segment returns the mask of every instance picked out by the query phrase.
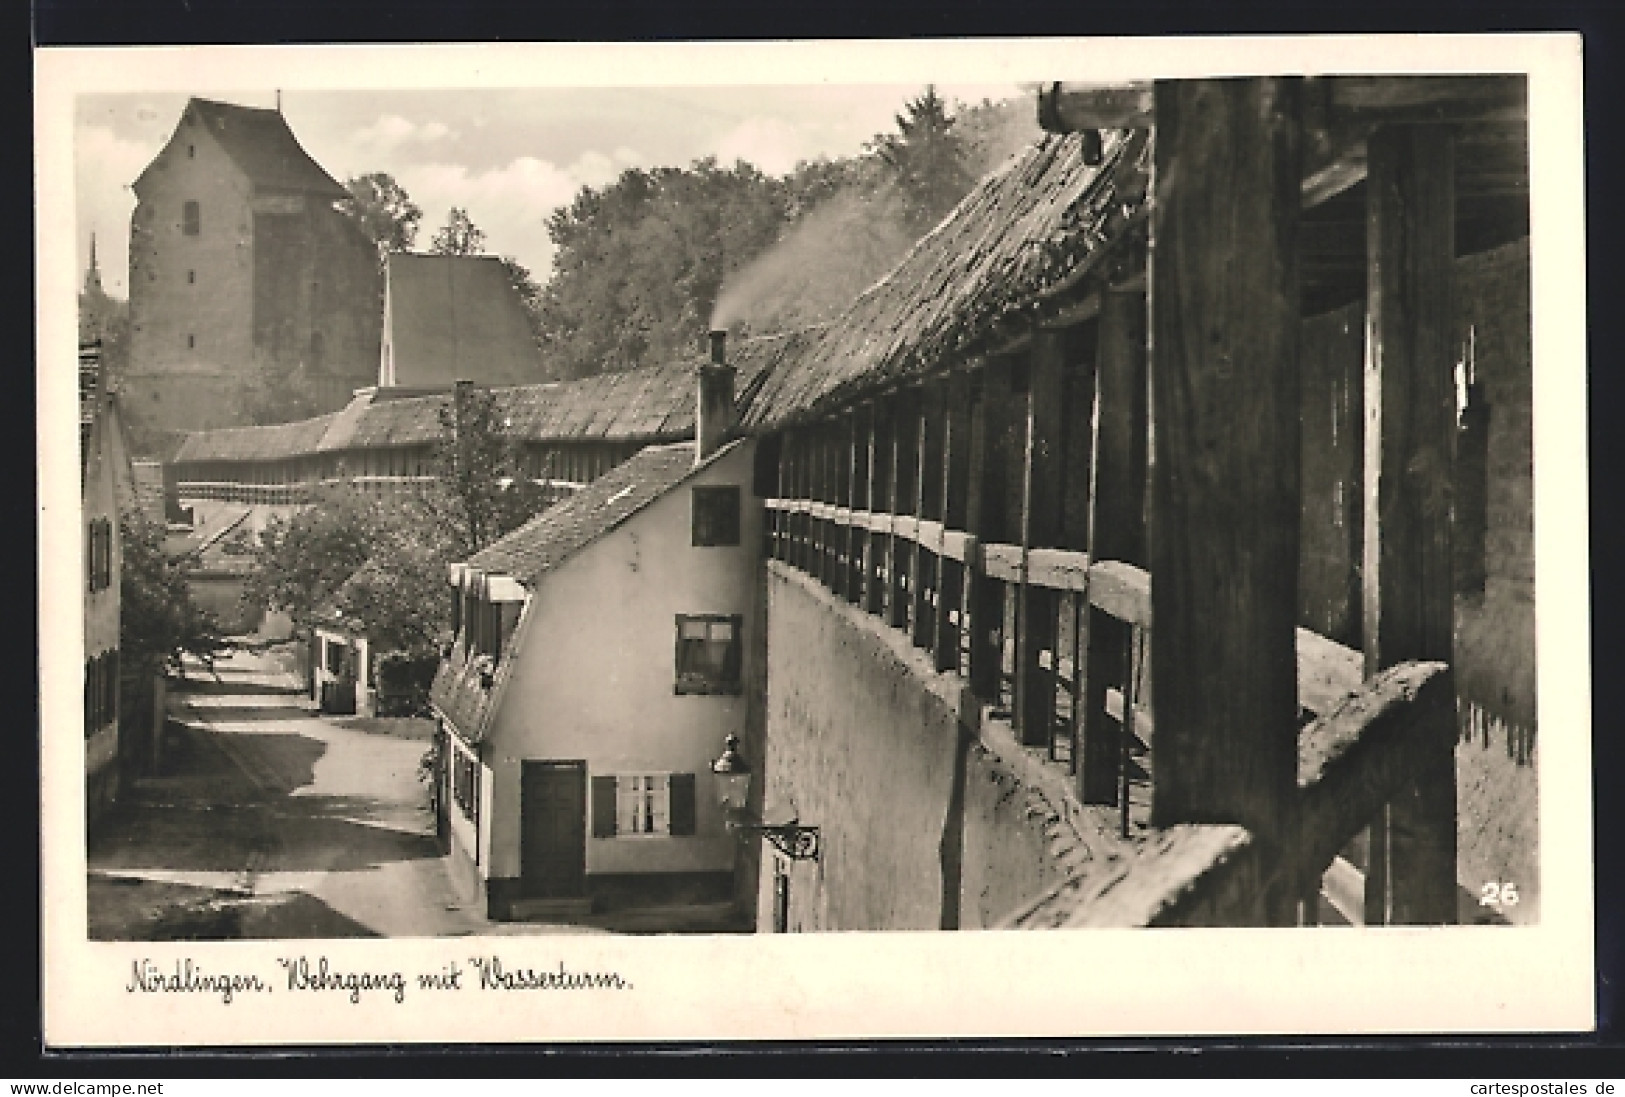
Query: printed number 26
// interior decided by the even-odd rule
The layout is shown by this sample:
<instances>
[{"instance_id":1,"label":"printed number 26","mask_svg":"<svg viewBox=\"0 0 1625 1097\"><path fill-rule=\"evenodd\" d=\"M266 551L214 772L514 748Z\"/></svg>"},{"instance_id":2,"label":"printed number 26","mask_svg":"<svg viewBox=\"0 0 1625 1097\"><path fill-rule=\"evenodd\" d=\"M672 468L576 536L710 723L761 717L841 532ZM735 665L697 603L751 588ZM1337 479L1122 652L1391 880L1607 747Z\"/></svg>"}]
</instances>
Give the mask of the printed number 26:
<instances>
[{"instance_id":1,"label":"printed number 26","mask_svg":"<svg viewBox=\"0 0 1625 1097\"><path fill-rule=\"evenodd\" d=\"M1501 882L1491 881L1482 884L1479 902L1481 906L1514 906L1520 900L1515 882Z\"/></svg>"}]
</instances>

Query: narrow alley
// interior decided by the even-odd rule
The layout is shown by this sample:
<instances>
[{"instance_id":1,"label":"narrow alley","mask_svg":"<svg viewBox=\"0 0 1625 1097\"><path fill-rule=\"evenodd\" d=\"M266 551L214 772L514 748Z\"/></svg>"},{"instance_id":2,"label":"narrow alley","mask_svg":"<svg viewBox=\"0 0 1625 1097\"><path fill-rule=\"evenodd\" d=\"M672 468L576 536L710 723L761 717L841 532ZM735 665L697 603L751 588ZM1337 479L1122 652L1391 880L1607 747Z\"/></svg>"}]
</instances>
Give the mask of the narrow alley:
<instances>
[{"instance_id":1,"label":"narrow alley","mask_svg":"<svg viewBox=\"0 0 1625 1097\"><path fill-rule=\"evenodd\" d=\"M269 652L239 650L217 663L215 676L195 665L172 697L162 776L137 778L93 837L88 859L89 937L104 940L158 940L458 936L476 934L701 931L728 929L727 912L707 909L612 911L572 924L490 922L478 906L457 896L435 841L426 785L417 773L431 741L428 721L319 716L308 710L297 679Z\"/></svg>"}]
</instances>

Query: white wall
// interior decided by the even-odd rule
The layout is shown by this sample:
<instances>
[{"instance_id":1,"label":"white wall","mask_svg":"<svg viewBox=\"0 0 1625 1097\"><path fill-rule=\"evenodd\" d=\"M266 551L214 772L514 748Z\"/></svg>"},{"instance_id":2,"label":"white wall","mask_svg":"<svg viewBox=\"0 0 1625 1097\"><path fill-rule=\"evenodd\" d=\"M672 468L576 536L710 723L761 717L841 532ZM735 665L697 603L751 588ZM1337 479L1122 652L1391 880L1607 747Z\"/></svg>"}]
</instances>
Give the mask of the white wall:
<instances>
[{"instance_id":1,"label":"white wall","mask_svg":"<svg viewBox=\"0 0 1625 1097\"><path fill-rule=\"evenodd\" d=\"M488 757L493 769L491 876L519 876L521 759L586 760L589 780L593 775L683 772L696 774L696 836L632 836L598 839L588 836L588 873L727 872L734 867L735 839L725 828L710 767L729 733L745 735L746 696L694 696L674 694L677 614L740 614L745 620L743 680L750 680L750 660L760 657L763 638L748 635L757 588L753 563L761 542L761 503L752 493L753 442L746 441L546 577L535 590L515 637L521 644L496 717ZM697 548L691 545L690 488L731 483L741 486L741 538L738 546Z\"/></svg>"}]
</instances>

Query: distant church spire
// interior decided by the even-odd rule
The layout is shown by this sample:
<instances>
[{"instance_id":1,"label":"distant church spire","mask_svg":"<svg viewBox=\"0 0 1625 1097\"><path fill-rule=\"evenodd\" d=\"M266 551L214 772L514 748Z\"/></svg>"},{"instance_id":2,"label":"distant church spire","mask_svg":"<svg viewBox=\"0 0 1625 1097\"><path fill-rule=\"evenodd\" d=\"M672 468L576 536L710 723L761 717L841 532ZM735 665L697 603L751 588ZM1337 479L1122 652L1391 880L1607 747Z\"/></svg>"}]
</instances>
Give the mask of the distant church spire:
<instances>
[{"instance_id":1,"label":"distant church spire","mask_svg":"<svg viewBox=\"0 0 1625 1097\"><path fill-rule=\"evenodd\" d=\"M103 295L103 290L97 258L95 233L91 232L89 261L85 279L85 293L91 295Z\"/></svg>"}]
</instances>

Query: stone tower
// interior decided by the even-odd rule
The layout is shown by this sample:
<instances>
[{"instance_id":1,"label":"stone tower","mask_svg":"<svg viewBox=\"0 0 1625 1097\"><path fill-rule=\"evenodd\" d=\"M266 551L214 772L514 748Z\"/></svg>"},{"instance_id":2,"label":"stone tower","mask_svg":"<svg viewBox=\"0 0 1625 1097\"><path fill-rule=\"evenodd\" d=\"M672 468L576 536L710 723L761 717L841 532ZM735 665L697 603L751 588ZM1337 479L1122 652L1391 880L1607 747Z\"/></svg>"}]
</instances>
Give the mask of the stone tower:
<instances>
[{"instance_id":1,"label":"stone tower","mask_svg":"<svg viewBox=\"0 0 1625 1097\"><path fill-rule=\"evenodd\" d=\"M341 408L355 388L370 384L377 369L380 335L380 278L374 245L335 205L349 193L302 149L279 110L256 109L195 98L189 101L170 140L133 183L138 202L131 221L129 297L132 343L124 402L136 434L158 445L179 432L245 423L281 393L303 404L293 416Z\"/></svg>"}]
</instances>

